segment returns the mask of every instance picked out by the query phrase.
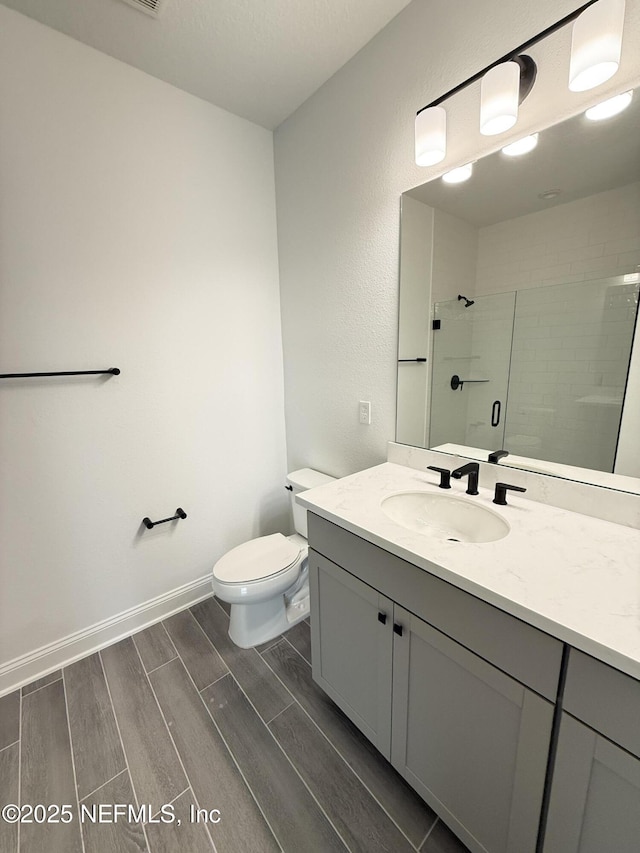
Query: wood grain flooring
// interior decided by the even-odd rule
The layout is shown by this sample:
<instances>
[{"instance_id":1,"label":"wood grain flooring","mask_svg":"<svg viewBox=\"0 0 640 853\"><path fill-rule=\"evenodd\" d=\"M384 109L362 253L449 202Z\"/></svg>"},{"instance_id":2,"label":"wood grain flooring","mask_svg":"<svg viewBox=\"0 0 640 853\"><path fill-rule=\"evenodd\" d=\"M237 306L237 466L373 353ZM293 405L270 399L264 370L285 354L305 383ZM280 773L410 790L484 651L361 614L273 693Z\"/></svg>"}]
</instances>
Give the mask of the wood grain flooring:
<instances>
[{"instance_id":1,"label":"wood grain flooring","mask_svg":"<svg viewBox=\"0 0 640 853\"><path fill-rule=\"evenodd\" d=\"M96 653L65 668L64 678L75 768L78 797L80 801L124 770L126 765L121 742L99 655Z\"/></svg>"},{"instance_id":2,"label":"wood grain flooring","mask_svg":"<svg viewBox=\"0 0 640 853\"><path fill-rule=\"evenodd\" d=\"M71 824L0 824L0 853L266 853L327 853L350 851L354 853L468 853L464 847L311 679L310 630L306 621L258 649L237 649L228 638L228 608L211 598L0 699L0 802L71 804L74 818ZM132 806L132 812L113 820L114 803ZM101 807L106 821L89 819Z\"/></svg>"},{"instance_id":3,"label":"wood grain flooring","mask_svg":"<svg viewBox=\"0 0 640 853\"><path fill-rule=\"evenodd\" d=\"M45 804L71 805L76 817L71 823L23 823L20 828L20 853L82 853L82 845L77 817L77 801L63 682L59 680L23 697L22 707L21 756L21 802L32 805Z\"/></svg>"}]
</instances>

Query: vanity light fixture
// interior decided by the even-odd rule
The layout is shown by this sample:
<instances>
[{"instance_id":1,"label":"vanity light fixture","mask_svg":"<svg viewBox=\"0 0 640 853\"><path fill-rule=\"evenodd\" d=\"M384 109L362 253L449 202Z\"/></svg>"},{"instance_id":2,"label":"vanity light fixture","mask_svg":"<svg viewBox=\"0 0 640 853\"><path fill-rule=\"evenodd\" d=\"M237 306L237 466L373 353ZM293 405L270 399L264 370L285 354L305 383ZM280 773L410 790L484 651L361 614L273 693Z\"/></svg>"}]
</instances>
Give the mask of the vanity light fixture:
<instances>
[{"instance_id":1,"label":"vanity light fixture","mask_svg":"<svg viewBox=\"0 0 640 853\"><path fill-rule=\"evenodd\" d=\"M461 183L467 180L471 177L473 169L473 163L469 163L453 169L443 175L442 176L442 180L447 183L454 184Z\"/></svg>"},{"instance_id":2,"label":"vanity light fixture","mask_svg":"<svg viewBox=\"0 0 640 853\"><path fill-rule=\"evenodd\" d=\"M417 114L415 122L415 140L416 164L422 166L429 166L437 164L444 159L446 152L446 112L443 107L435 106L424 110Z\"/></svg>"},{"instance_id":3,"label":"vanity light fixture","mask_svg":"<svg viewBox=\"0 0 640 853\"><path fill-rule=\"evenodd\" d=\"M569 90L574 91L586 91L599 85L612 77L617 71L620 60L625 8L625 0L597 0L597 2L584 11L576 20L573 26L569 80Z\"/></svg>"},{"instance_id":4,"label":"vanity light fixture","mask_svg":"<svg viewBox=\"0 0 640 853\"><path fill-rule=\"evenodd\" d=\"M633 91L627 91L591 107L585 111L585 117L590 120L595 121L603 120L617 115L629 106L632 100L633 95Z\"/></svg>"},{"instance_id":5,"label":"vanity light fixture","mask_svg":"<svg viewBox=\"0 0 640 853\"><path fill-rule=\"evenodd\" d=\"M524 137L506 146L501 149L502 153L510 157L520 156L530 152L537 146L539 134L535 132L534 134Z\"/></svg>"},{"instance_id":6,"label":"vanity light fixture","mask_svg":"<svg viewBox=\"0 0 640 853\"><path fill-rule=\"evenodd\" d=\"M415 162L421 166L432 166L442 161L446 154L446 113L441 104L457 93L481 79L480 132L485 135L499 134L514 126L518 117L518 108L534 86L537 69L534 60L523 52L572 21L574 23L570 64L569 88L574 91L582 91L598 85L611 77L619 66L624 15L625 0L590 0L577 9L419 110L415 122Z\"/></svg>"},{"instance_id":7,"label":"vanity light fixture","mask_svg":"<svg viewBox=\"0 0 640 853\"><path fill-rule=\"evenodd\" d=\"M494 135L504 132L514 126L517 120L519 105L531 91L536 75L536 64L530 57L522 55L494 66L483 76L481 86L480 131L483 135Z\"/></svg>"}]
</instances>

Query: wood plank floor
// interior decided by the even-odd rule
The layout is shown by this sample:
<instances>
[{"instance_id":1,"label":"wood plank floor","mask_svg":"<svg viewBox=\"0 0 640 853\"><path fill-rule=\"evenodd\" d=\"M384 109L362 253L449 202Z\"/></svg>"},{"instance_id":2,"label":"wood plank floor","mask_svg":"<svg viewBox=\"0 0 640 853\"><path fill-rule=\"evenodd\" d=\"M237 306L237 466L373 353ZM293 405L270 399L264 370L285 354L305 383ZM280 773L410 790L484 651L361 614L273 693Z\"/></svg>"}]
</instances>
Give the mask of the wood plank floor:
<instances>
[{"instance_id":1,"label":"wood plank floor","mask_svg":"<svg viewBox=\"0 0 640 853\"><path fill-rule=\"evenodd\" d=\"M311 679L309 625L305 622L258 649L240 650L228 638L228 608L212 598L0 699L0 802L71 805L72 823L7 824L0 820L0 853L279 853L377 852L469 853L464 847Z\"/></svg>"}]
</instances>

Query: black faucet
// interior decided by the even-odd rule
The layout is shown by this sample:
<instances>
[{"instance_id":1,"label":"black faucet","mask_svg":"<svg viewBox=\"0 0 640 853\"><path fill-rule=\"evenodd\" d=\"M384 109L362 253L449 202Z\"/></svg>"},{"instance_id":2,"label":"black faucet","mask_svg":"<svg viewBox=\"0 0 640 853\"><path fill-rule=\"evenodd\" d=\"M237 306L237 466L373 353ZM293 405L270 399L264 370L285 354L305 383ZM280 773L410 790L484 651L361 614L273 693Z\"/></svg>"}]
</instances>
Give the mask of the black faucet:
<instances>
[{"instance_id":1,"label":"black faucet","mask_svg":"<svg viewBox=\"0 0 640 853\"><path fill-rule=\"evenodd\" d=\"M488 457L488 462L493 463L498 463L499 459L500 459L509 455L508 451L503 449L491 452Z\"/></svg>"},{"instance_id":2,"label":"black faucet","mask_svg":"<svg viewBox=\"0 0 640 853\"><path fill-rule=\"evenodd\" d=\"M433 466L428 466L427 470L432 470L440 473L440 481L439 488L446 489L451 489L450 480L450 470L444 468Z\"/></svg>"},{"instance_id":3,"label":"black faucet","mask_svg":"<svg viewBox=\"0 0 640 853\"><path fill-rule=\"evenodd\" d=\"M479 463L477 462L470 462L451 472L451 476L455 479L460 479L464 476L468 475L468 486L466 490L466 494L471 495L478 495Z\"/></svg>"},{"instance_id":4,"label":"black faucet","mask_svg":"<svg viewBox=\"0 0 640 853\"><path fill-rule=\"evenodd\" d=\"M525 488L500 482L495 484L495 494L493 502L499 505L507 505L506 494L507 490L524 493L526 490Z\"/></svg>"}]
</instances>

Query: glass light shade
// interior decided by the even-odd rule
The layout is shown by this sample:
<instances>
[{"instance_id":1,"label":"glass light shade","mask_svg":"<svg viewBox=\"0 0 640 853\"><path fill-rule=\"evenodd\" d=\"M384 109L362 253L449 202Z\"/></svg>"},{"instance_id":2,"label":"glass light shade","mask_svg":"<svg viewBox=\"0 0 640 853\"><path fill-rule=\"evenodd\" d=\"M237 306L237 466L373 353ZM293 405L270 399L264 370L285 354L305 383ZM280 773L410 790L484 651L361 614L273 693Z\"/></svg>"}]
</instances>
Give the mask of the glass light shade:
<instances>
[{"instance_id":1,"label":"glass light shade","mask_svg":"<svg viewBox=\"0 0 640 853\"><path fill-rule=\"evenodd\" d=\"M442 176L442 180L447 183L454 184L463 182L471 177L473 169L473 163L469 163L456 168L446 173Z\"/></svg>"},{"instance_id":2,"label":"glass light shade","mask_svg":"<svg viewBox=\"0 0 640 853\"><path fill-rule=\"evenodd\" d=\"M519 156L530 152L537 146L539 133L536 133L522 138L502 148L502 153L508 156Z\"/></svg>"},{"instance_id":3,"label":"glass light shade","mask_svg":"<svg viewBox=\"0 0 640 853\"><path fill-rule=\"evenodd\" d=\"M482 77L481 91L480 130L483 135L493 135L501 133L509 129L516 123L518 112L520 81L520 67L516 62L508 61L492 68Z\"/></svg>"},{"instance_id":4,"label":"glass light shade","mask_svg":"<svg viewBox=\"0 0 640 853\"><path fill-rule=\"evenodd\" d=\"M633 91L627 91L591 107L584 112L587 119L595 121L606 119L616 115L628 107L632 100L633 95Z\"/></svg>"},{"instance_id":5,"label":"glass light shade","mask_svg":"<svg viewBox=\"0 0 640 853\"><path fill-rule=\"evenodd\" d=\"M617 71L620 59L625 9L625 0L600 0L586 9L576 20L573 26L569 80L569 90L574 91L586 91L610 79Z\"/></svg>"},{"instance_id":6,"label":"glass light shade","mask_svg":"<svg viewBox=\"0 0 640 853\"><path fill-rule=\"evenodd\" d=\"M423 110L417 114L415 122L415 161L418 166L429 166L437 164L444 159L446 152L446 112L444 108L437 106Z\"/></svg>"}]
</instances>

